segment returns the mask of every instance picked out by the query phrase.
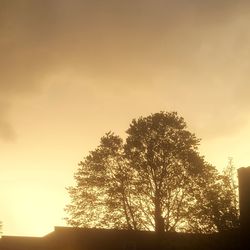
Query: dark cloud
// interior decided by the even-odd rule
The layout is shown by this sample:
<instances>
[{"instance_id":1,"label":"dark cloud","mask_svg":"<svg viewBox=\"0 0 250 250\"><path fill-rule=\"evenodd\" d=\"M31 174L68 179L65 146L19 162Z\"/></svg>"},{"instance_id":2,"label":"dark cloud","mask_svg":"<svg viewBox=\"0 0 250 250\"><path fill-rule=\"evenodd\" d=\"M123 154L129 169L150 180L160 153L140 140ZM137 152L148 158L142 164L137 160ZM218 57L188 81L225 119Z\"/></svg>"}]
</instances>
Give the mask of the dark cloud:
<instances>
[{"instance_id":1,"label":"dark cloud","mask_svg":"<svg viewBox=\"0 0 250 250\"><path fill-rule=\"evenodd\" d=\"M52 0L48 1L12 1L2 0L0 4L0 97L3 103L8 102L12 103L16 96L25 95L39 90L51 75L68 72L84 79L88 77L93 78L98 88L122 89L141 88L154 88L156 79L161 79L161 88L165 90L167 96L179 105L183 104L190 109L194 109L192 117L198 116L205 121L217 131L225 131L225 118L229 116L232 120L233 127L228 128L228 132L239 127L243 123L245 111L250 106L247 95L249 91L249 76L248 72L250 59L249 1L213 0L200 1L196 0L187 1L181 0L172 1L154 0L128 1L102 1L98 0L80 1ZM0 131L12 131L5 125L0 125Z\"/></svg>"}]
</instances>

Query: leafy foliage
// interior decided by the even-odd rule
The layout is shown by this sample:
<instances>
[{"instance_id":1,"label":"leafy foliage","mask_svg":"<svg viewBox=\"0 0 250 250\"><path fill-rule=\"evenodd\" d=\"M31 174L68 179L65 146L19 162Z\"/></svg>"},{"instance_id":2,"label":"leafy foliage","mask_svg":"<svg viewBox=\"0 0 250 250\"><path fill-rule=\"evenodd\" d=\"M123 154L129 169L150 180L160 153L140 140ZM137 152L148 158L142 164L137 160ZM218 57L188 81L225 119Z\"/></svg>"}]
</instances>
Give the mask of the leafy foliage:
<instances>
[{"instance_id":1,"label":"leafy foliage","mask_svg":"<svg viewBox=\"0 0 250 250\"><path fill-rule=\"evenodd\" d=\"M238 192L238 188L235 182L236 178L236 172L231 159L230 159L227 167L224 169L221 175L216 169L211 166L207 166L206 173L204 173L203 179L199 180L198 184L200 188L195 190L194 195L197 201L192 208L192 216L189 221L190 231L195 232L208 233L212 232L223 231L239 227L239 215Z\"/></svg>"},{"instance_id":2,"label":"leafy foliage","mask_svg":"<svg viewBox=\"0 0 250 250\"><path fill-rule=\"evenodd\" d=\"M186 129L186 124L183 118L178 116L176 112L162 112L133 120L127 132L128 135L125 144L120 137L110 132L101 138L100 145L87 156L84 160L79 163L79 167L75 175L76 186L68 188L71 199L71 203L65 208L69 215L66 219L71 226L92 227L123 228L137 230L155 230L159 232L169 231L210 232L224 230L236 226L235 219L238 215L235 200L235 194L232 190L231 181L228 173L220 175L213 166L207 164L198 152L199 139Z\"/></svg>"},{"instance_id":3,"label":"leafy foliage","mask_svg":"<svg viewBox=\"0 0 250 250\"><path fill-rule=\"evenodd\" d=\"M112 133L108 133L103 137L101 138L101 142L98 148L90 153L79 165L80 167L75 175L75 179L77 183L77 187L71 187L68 189L71 197L72 197L72 204L65 209L71 213L71 218L67 219L69 224L76 226L81 226L90 227L94 226L103 227L109 227L130 228L137 229L135 221L136 214L133 197L135 192L132 178L132 174L129 170L127 161L124 156L124 152L122 139Z\"/></svg>"},{"instance_id":4,"label":"leafy foliage","mask_svg":"<svg viewBox=\"0 0 250 250\"><path fill-rule=\"evenodd\" d=\"M185 129L186 125L183 118L178 117L176 113L158 113L145 118L140 118L137 120L133 120L127 132L128 134L127 142L125 146L126 151L126 155L130 161L131 168L137 173L136 184L138 187L142 187L140 191L141 201L147 196L147 205L150 209L145 212L154 224L155 230L159 231L170 230L174 230L182 225L183 221L187 213L186 209L191 200L188 194L190 186L192 175L197 175L200 171L203 164L203 160L196 151L197 145L199 141L195 136ZM146 205L142 204L139 209L144 211Z\"/></svg>"}]
</instances>

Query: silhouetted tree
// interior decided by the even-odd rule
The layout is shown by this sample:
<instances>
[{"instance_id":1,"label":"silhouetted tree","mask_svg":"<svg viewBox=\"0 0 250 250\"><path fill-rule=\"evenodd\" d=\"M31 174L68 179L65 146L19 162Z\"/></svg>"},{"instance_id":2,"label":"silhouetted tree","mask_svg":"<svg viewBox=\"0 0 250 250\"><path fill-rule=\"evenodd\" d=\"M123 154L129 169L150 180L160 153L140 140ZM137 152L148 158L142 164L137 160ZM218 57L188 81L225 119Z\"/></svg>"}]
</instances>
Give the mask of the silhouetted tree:
<instances>
[{"instance_id":1,"label":"silhouetted tree","mask_svg":"<svg viewBox=\"0 0 250 250\"><path fill-rule=\"evenodd\" d=\"M224 202L225 203L227 208L224 212L223 217L223 223L221 223L225 225L226 229L235 228L239 227L239 202L238 191L237 176L237 172L233 163L233 159L229 158L228 164L224 170L223 171L221 179L222 179L222 191L221 198Z\"/></svg>"},{"instance_id":2,"label":"silhouetted tree","mask_svg":"<svg viewBox=\"0 0 250 250\"><path fill-rule=\"evenodd\" d=\"M136 186L140 197L140 201L138 209L145 215L154 227L156 231L169 231L179 229L184 226L185 221L187 214L187 208L192 201L192 197L189 196L189 191L192 187L192 183L193 176L201 175L204 164L203 158L200 157L197 151L197 147L199 142L195 135L186 130L186 124L182 117L178 117L177 113L162 113L154 114L144 118L142 117L137 120L133 120L130 127L127 131L128 135L127 140L125 145L126 155L129 160L132 171L136 173Z\"/></svg>"},{"instance_id":3,"label":"silhouetted tree","mask_svg":"<svg viewBox=\"0 0 250 250\"><path fill-rule=\"evenodd\" d=\"M142 229L147 230L155 230L159 232L168 231L196 231L209 232L219 230L231 219L224 220L218 215L219 221L216 220L216 214L227 209L226 191L221 187L226 178L218 173L214 167L207 164L197 151L200 140L186 129L186 124L183 118L178 116L176 112L161 112L133 120L127 132L128 136L125 143L117 136L110 132L101 138L100 145L87 156L84 160L79 163L79 167L75 175L76 186L68 188L71 199L71 203L65 208L69 215L66 219L68 223L73 226L91 227L124 228L136 230ZM221 199L225 199L220 203L216 203ZM221 206L218 210L215 206Z\"/></svg>"},{"instance_id":4,"label":"silhouetted tree","mask_svg":"<svg viewBox=\"0 0 250 250\"><path fill-rule=\"evenodd\" d=\"M237 171L235 167L233 162L233 158L230 157L228 160L228 163L226 167L223 171L223 175L225 176L224 183L224 189L227 193L230 198L231 204L231 206L235 208L236 210L237 217L239 217L239 195L238 184Z\"/></svg>"},{"instance_id":5,"label":"silhouetted tree","mask_svg":"<svg viewBox=\"0 0 250 250\"><path fill-rule=\"evenodd\" d=\"M84 160L79 163L79 168L75 175L76 186L68 189L72 200L71 204L66 207L66 211L69 212L70 216L67 220L70 225L77 226L91 227L95 226L100 227L112 227L136 229L141 228L139 225L140 218L137 214L135 207L135 195L136 191L133 182L133 174L129 168L128 160L126 158L124 154L123 142L121 138L111 133L107 133L101 140L100 144L95 150L90 152L88 156Z\"/></svg>"},{"instance_id":6,"label":"silhouetted tree","mask_svg":"<svg viewBox=\"0 0 250 250\"><path fill-rule=\"evenodd\" d=\"M204 178L199 180L197 183L200 188L196 188L193 194L197 201L192 208L192 217L188 220L189 230L193 232L207 233L214 232L223 231L239 227L239 218L238 193L238 188L236 184L236 172L234 167L232 163L232 159L230 159L228 164L221 174L212 166L207 166L206 173L204 171Z\"/></svg>"}]
</instances>

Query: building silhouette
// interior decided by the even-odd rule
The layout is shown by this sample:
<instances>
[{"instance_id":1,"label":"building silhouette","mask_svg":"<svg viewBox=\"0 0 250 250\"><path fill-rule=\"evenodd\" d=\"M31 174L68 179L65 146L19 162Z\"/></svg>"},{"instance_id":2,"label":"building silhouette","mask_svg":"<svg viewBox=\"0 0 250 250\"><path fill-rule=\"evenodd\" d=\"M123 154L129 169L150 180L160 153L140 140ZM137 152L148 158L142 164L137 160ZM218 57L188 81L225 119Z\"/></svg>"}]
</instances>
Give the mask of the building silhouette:
<instances>
[{"instance_id":1,"label":"building silhouette","mask_svg":"<svg viewBox=\"0 0 250 250\"><path fill-rule=\"evenodd\" d=\"M244 249L250 249L250 221L250 167L246 168L242 168L238 169L239 189L239 193L240 213L240 229L241 241L241 245L244 246Z\"/></svg>"}]
</instances>

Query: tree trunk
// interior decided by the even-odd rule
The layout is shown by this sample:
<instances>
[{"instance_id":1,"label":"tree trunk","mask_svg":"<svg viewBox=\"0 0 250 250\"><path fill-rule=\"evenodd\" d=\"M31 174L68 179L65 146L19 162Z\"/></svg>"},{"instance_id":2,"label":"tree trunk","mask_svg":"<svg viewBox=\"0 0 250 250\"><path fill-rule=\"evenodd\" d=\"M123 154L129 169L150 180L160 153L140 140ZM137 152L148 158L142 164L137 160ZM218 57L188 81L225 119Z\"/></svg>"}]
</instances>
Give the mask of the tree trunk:
<instances>
[{"instance_id":1,"label":"tree trunk","mask_svg":"<svg viewBox=\"0 0 250 250\"><path fill-rule=\"evenodd\" d=\"M160 201L159 197L158 192L156 192L155 199L155 231L158 233L163 233L164 231L164 220L162 216Z\"/></svg>"}]
</instances>

